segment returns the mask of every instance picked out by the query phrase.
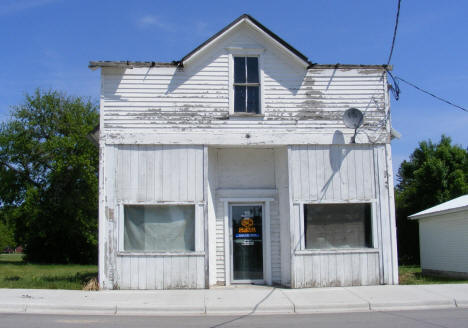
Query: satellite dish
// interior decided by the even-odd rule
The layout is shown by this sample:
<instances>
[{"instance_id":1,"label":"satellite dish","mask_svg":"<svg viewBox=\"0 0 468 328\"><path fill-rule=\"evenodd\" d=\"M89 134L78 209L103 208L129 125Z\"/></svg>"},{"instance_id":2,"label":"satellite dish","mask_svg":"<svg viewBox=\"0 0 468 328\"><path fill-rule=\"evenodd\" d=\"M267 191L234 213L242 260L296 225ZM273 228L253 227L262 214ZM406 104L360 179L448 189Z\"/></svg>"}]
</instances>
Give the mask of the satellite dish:
<instances>
[{"instance_id":1,"label":"satellite dish","mask_svg":"<svg viewBox=\"0 0 468 328\"><path fill-rule=\"evenodd\" d=\"M349 108L349 109L345 111L343 118L344 123L346 127L351 128L356 130L356 129L360 127L363 121L363 115L361 111L359 109L355 108Z\"/></svg>"},{"instance_id":2,"label":"satellite dish","mask_svg":"<svg viewBox=\"0 0 468 328\"><path fill-rule=\"evenodd\" d=\"M356 133L357 135L357 130L361 125L363 121L363 115L361 111L359 109L355 108L349 108L349 109L345 111L343 118L344 123L346 127L350 128L355 130L354 133L353 137L351 139L351 143L355 143Z\"/></svg>"}]
</instances>

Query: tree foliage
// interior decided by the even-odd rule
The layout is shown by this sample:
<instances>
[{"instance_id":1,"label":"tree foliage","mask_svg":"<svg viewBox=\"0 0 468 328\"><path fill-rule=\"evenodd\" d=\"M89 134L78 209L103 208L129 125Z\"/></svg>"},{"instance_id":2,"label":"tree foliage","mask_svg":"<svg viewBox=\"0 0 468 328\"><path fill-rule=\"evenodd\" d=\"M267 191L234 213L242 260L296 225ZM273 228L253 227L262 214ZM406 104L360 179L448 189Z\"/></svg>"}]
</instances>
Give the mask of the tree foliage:
<instances>
[{"instance_id":1,"label":"tree foliage","mask_svg":"<svg viewBox=\"0 0 468 328\"><path fill-rule=\"evenodd\" d=\"M13 248L17 247L14 238L14 233L10 226L1 220L0 221L0 252L1 252L8 247Z\"/></svg>"},{"instance_id":2,"label":"tree foliage","mask_svg":"<svg viewBox=\"0 0 468 328\"><path fill-rule=\"evenodd\" d=\"M442 135L440 142L435 144L431 141L422 141L410 156L409 161L403 161L398 172L398 182L396 189L397 226L398 236L398 250L401 263L419 263L419 239L418 222L407 220L408 216L454 198L468 193L468 151L457 145L452 145L449 137Z\"/></svg>"},{"instance_id":3,"label":"tree foliage","mask_svg":"<svg viewBox=\"0 0 468 328\"><path fill-rule=\"evenodd\" d=\"M16 241L24 245L27 260L38 262L63 263L78 263L95 262L97 257L97 196L98 150L87 138L87 134L97 125L99 118L97 106L91 102L79 97L68 97L56 91L45 92L38 90L34 94L25 96L25 103L12 109L10 120L0 125L0 209L3 217L14 223Z\"/></svg>"}]
</instances>

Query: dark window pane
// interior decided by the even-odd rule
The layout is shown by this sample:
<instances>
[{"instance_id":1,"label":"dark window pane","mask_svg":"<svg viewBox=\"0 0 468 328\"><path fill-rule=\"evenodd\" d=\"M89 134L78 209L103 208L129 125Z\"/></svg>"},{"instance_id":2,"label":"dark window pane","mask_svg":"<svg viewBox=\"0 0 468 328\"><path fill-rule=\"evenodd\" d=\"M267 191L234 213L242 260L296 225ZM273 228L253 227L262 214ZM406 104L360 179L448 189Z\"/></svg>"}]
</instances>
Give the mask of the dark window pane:
<instances>
[{"instance_id":1,"label":"dark window pane","mask_svg":"<svg viewBox=\"0 0 468 328\"><path fill-rule=\"evenodd\" d=\"M234 57L234 83L245 83L246 81L245 62L245 57Z\"/></svg>"},{"instance_id":2,"label":"dark window pane","mask_svg":"<svg viewBox=\"0 0 468 328\"><path fill-rule=\"evenodd\" d=\"M247 88L247 112L254 113L259 113L259 87L257 86L250 86L248 87Z\"/></svg>"},{"instance_id":3,"label":"dark window pane","mask_svg":"<svg viewBox=\"0 0 468 328\"><path fill-rule=\"evenodd\" d=\"M356 248L372 247L371 224L371 206L368 202L364 204L310 204L304 205L304 213L305 245L306 249Z\"/></svg>"},{"instance_id":4,"label":"dark window pane","mask_svg":"<svg viewBox=\"0 0 468 328\"><path fill-rule=\"evenodd\" d=\"M259 79L258 62L258 58L256 57L247 57L247 82L250 83L259 83Z\"/></svg>"},{"instance_id":5,"label":"dark window pane","mask_svg":"<svg viewBox=\"0 0 468 328\"><path fill-rule=\"evenodd\" d=\"M244 86L234 86L234 111L237 112L245 112L246 110L246 87Z\"/></svg>"},{"instance_id":6,"label":"dark window pane","mask_svg":"<svg viewBox=\"0 0 468 328\"><path fill-rule=\"evenodd\" d=\"M232 205L232 227L233 235L232 240L233 250L233 276L234 280L259 280L263 279L263 254L262 231L262 206L254 205Z\"/></svg>"}]
</instances>

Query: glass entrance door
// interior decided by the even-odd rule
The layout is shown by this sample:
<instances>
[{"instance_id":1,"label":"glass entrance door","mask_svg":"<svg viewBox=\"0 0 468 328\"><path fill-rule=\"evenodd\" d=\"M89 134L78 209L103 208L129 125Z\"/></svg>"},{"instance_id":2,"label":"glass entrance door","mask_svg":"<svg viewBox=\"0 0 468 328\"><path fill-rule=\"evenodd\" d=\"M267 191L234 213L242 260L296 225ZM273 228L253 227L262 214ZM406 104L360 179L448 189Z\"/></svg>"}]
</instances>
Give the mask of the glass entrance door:
<instances>
[{"instance_id":1,"label":"glass entrance door","mask_svg":"<svg viewBox=\"0 0 468 328\"><path fill-rule=\"evenodd\" d=\"M247 282L260 281L264 279L263 270L263 235L262 231L263 225L263 205L231 205L232 251L232 280L240 282Z\"/></svg>"}]
</instances>

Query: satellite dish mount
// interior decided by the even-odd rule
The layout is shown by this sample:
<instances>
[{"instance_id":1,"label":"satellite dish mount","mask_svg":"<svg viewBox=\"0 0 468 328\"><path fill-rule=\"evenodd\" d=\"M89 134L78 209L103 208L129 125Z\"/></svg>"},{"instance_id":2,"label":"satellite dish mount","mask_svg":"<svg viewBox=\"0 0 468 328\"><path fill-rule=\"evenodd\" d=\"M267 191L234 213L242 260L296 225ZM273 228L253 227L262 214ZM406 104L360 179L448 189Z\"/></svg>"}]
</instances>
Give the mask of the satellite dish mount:
<instances>
[{"instance_id":1,"label":"satellite dish mount","mask_svg":"<svg viewBox=\"0 0 468 328\"><path fill-rule=\"evenodd\" d=\"M346 127L353 129L354 129L354 134L352 138L351 139L351 143L355 143L355 139L357 132L358 128L362 125L363 119L364 118L363 114L359 109L352 107L345 111L344 115L343 116L343 121Z\"/></svg>"}]
</instances>

